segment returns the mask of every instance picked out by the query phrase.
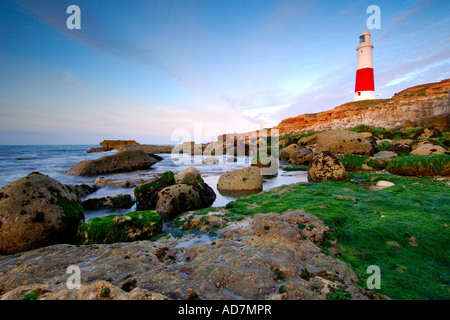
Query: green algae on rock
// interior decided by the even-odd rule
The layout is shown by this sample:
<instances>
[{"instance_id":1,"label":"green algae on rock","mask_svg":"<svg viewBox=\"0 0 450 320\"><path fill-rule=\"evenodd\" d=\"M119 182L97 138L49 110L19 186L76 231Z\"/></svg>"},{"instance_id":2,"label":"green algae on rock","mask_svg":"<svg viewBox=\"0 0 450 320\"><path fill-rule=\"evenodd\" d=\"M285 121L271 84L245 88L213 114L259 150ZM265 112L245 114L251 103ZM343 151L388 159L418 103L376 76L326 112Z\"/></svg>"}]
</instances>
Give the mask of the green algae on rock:
<instances>
[{"instance_id":1,"label":"green algae on rock","mask_svg":"<svg viewBox=\"0 0 450 320\"><path fill-rule=\"evenodd\" d=\"M429 155L425 155L405 156L392 159L386 167L386 170L393 174L405 176L425 176L440 175L445 176L450 175L450 155L446 154L433 154Z\"/></svg>"},{"instance_id":2,"label":"green algae on rock","mask_svg":"<svg viewBox=\"0 0 450 320\"><path fill-rule=\"evenodd\" d=\"M383 160L368 156L363 156L351 154L346 154L342 155L336 155L341 162L344 166L347 171L370 171L383 170L386 165Z\"/></svg>"},{"instance_id":3,"label":"green algae on rock","mask_svg":"<svg viewBox=\"0 0 450 320\"><path fill-rule=\"evenodd\" d=\"M92 218L78 227L77 238L77 242L82 245L89 244L103 244L119 242L128 242L140 240L147 240L160 233L162 229L162 218L156 211L135 211L122 215L110 215L103 217Z\"/></svg>"}]
</instances>

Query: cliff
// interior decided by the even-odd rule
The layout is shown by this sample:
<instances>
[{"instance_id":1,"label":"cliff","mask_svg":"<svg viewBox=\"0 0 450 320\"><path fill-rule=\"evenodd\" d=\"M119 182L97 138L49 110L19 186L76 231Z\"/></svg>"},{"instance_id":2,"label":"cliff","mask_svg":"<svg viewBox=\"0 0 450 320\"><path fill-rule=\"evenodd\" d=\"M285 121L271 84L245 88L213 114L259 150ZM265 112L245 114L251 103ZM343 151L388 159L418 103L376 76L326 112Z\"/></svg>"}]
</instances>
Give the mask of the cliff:
<instances>
[{"instance_id":1,"label":"cliff","mask_svg":"<svg viewBox=\"0 0 450 320\"><path fill-rule=\"evenodd\" d=\"M450 78L439 82L426 84L413 87L404 90L396 94L391 99L381 99L350 102L337 107L331 110L312 114L305 114L283 120L279 125L273 128L280 130L280 134L292 134L329 129L342 129L349 128L362 124L389 129L401 126L405 127L426 126L434 127L442 131L446 131L449 127L450 103L450 97L449 93L450 85Z\"/></svg>"}]
</instances>

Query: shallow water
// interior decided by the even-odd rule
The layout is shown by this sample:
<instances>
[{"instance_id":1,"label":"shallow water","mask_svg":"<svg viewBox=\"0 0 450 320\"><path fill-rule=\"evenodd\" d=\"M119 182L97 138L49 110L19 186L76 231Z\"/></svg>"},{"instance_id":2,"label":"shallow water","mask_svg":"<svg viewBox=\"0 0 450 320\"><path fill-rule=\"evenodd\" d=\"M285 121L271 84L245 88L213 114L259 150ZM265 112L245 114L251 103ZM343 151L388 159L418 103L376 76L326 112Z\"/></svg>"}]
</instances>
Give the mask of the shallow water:
<instances>
[{"instance_id":1,"label":"shallow water","mask_svg":"<svg viewBox=\"0 0 450 320\"><path fill-rule=\"evenodd\" d=\"M96 153L87 153L87 149L97 146L87 145L69 145L65 146L0 146L0 188L35 171L48 175L62 183L71 185L84 184L93 185L98 176L83 177L64 174L62 172L68 169L80 161L96 159L103 156L114 154L115 151ZM164 159L154 164L150 169L126 173L102 175L106 177L121 180L132 178L149 178L155 173L162 173L170 170L176 173L192 166L199 170L204 180L216 193L216 199L212 206L221 207L241 196L248 194L249 192L221 194L217 189L217 183L220 176L224 172L249 166L251 159L247 156L236 157L237 162L227 162L228 156L214 156L219 160L218 164L208 165L202 163L203 155L192 156L184 154L179 155L163 154L157 154ZM279 169L277 176L263 179L263 191L282 185L303 182L307 182L307 173L302 171L287 172ZM134 188L123 188L103 187L85 198L95 198L123 194L133 195ZM85 211L86 220L91 218L116 213L124 213L132 211L133 209ZM280 162L280 167L288 164L284 162Z\"/></svg>"}]
</instances>

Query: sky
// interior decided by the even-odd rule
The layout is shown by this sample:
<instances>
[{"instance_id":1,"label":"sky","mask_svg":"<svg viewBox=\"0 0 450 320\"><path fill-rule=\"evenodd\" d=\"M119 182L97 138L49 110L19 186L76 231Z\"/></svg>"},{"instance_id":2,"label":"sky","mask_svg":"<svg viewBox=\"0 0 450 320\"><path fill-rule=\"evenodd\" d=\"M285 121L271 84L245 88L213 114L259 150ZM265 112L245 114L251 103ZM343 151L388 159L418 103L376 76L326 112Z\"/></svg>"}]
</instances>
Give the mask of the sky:
<instances>
[{"instance_id":1,"label":"sky","mask_svg":"<svg viewBox=\"0 0 450 320\"><path fill-rule=\"evenodd\" d=\"M369 30L372 34L376 98L390 98L397 92L412 86L450 78L450 1L376 1L222 0L160 0L132 1L60 0L48 1L36 0L18 1L1 0L0 8L0 145L21 144L96 144L105 139L130 139L149 144L176 144L182 141L210 141L222 133L245 132L275 126L285 118L328 110L354 99L358 36L369 27L366 23L371 14L366 12L369 5L378 5L381 13L381 28ZM66 12L70 4L80 7L81 29L68 29L66 22L73 12Z\"/></svg>"}]
</instances>

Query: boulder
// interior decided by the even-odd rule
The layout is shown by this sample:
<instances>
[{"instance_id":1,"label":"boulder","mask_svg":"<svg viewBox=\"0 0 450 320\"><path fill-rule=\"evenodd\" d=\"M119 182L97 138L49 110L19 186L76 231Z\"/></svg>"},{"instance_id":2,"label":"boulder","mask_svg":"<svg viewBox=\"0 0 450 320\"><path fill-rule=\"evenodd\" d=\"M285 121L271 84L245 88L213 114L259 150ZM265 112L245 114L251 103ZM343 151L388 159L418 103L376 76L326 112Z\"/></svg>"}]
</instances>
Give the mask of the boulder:
<instances>
[{"instance_id":1,"label":"boulder","mask_svg":"<svg viewBox=\"0 0 450 320\"><path fill-rule=\"evenodd\" d=\"M217 188L220 190L262 190L262 184L263 178L259 167L252 166L240 169L229 171L221 175L218 181Z\"/></svg>"},{"instance_id":2,"label":"boulder","mask_svg":"<svg viewBox=\"0 0 450 320\"><path fill-rule=\"evenodd\" d=\"M174 175L175 181L175 182L179 184L182 183L188 183L192 184L197 183L202 183L204 182L199 172L196 168L192 167L190 167Z\"/></svg>"},{"instance_id":3,"label":"boulder","mask_svg":"<svg viewBox=\"0 0 450 320\"><path fill-rule=\"evenodd\" d=\"M11 254L57 243L70 242L75 235L77 226L84 217L84 212L78 200L78 195L66 186L46 175L36 172L30 174L11 183L0 190L0 254Z\"/></svg>"},{"instance_id":4,"label":"boulder","mask_svg":"<svg viewBox=\"0 0 450 320\"><path fill-rule=\"evenodd\" d=\"M136 199L136 209L140 211L145 210L155 210L160 213L164 221L168 221L173 219L180 213L185 211L204 208L212 205L215 200L216 196L213 190L204 182L196 168L190 167L175 175L170 171L164 173L162 177L142 186L135 188L134 192Z\"/></svg>"},{"instance_id":5,"label":"boulder","mask_svg":"<svg viewBox=\"0 0 450 320\"><path fill-rule=\"evenodd\" d=\"M155 201L155 210L162 215L161 216L164 221L168 221L172 220L181 213L187 211L209 207L214 203L216 196L214 190L205 183L198 183L196 184L177 184L163 188L157 193Z\"/></svg>"},{"instance_id":6,"label":"boulder","mask_svg":"<svg viewBox=\"0 0 450 320\"><path fill-rule=\"evenodd\" d=\"M348 181L349 179L348 175L343 165L336 156L327 151L323 151L314 157L311 163L311 166L308 172L308 180L312 182L319 182L331 180L334 181Z\"/></svg>"},{"instance_id":7,"label":"boulder","mask_svg":"<svg viewBox=\"0 0 450 320\"><path fill-rule=\"evenodd\" d=\"M175 177L172 171L167 171L159 178L135 188L134 193L136 201L136 211L155 210L156 200L156 196L159 191L165 187L175 184Z\"/></svg>"},{"instance_id":8,"label":"boulder","mask_svg":"<svg viewBox=\"0 0 450 320\"><path fill-rule=\"evenodd\" d=\"M290 145L280 150L280 160L283 161L288 161L291 156L299 150L299 148L297 144L290 144Z\"/></svg>"},{"instance_id":9,"label":"boulder","mask_svg":"<svg viewBox=\"0 0 450 320\"><path fill-rule=\"evenodd\" d=\"M374 155L375 158L385 161L389 161L390 160L398 157L398 154L394 152L390 151L381 151L375 154Z\"/></svg>"},{"instance_id":10,"label":"boulder","mask_svg":"<svg viewBox=\"0 0 450 320\"><path fill-rule=\"evenodd\" d=\"M162 218L157 212L151 211L141 211L139 212L131 212L124 215L110 215L103 217L92 218L78 227L77 236L77 243L82 245L91 244L103 244L119 242L128 242L142 240L147 240L158 234L162 231Z\"/></svg>"},{"instance_id":11,"label":"boulder","mask_svg":"<svg viewBox=\"0 0 450 320\"><path fill-rule=\"evenodd\" d=\"M209 157L207 158L206 158L202 160L202 164L205 164L210 165L219 163L219 160L217 158Z\"/></svg>"},{"instance_id":12,"label":"boulder","mask_svg":"<svg viewBox=\"0 0 450 320\"><path fill-rule=\"evenodd\" d=\"M444 154L448 153L446 149L439 145L429 144L431 143L426 143L421 145L411 152L410 155L421 155L440 154Z\"/></svg>"},{"instance_id":13,"label":"boulder","mask_svg":"<svg viewBox=\"0 0 450 320\"><path fill-rule=\"evenodd\" d=\"M324 131L317 134L317 143L314 151L317 153L324 151L330 152L334 154L346 154L369 155L373 155L373 150L372 146L370 142L363 138L356 132L349 131L343 130L332 130L330 131Z\"/></svg>"},{"instance_id":14,"label":"boulder","mask_svg":"<svg viewBox=\"0 0 450 320\"><path fill-rule=\"evenodd\" d=\"M292 154L289 159L290 164L295 166L300 165L308 165L312 160L315 154L311 149L305 148L299 148L296 153Z\"/></svg>"},{"instance_id":15,"label":"boulder","mask_svg":"<svg viewBox=\"0 0 450 320\"><path fill-rule=\"evenodd\" d=\"M95 160L88 160L80 162L71 168L62 173L80 176L90 176L111 173L126 172L147 169L157 162L157 160L141 150L136 151L123 151L109 156L105 156Z\"/></svg>"}]
</instances>

